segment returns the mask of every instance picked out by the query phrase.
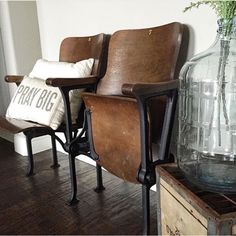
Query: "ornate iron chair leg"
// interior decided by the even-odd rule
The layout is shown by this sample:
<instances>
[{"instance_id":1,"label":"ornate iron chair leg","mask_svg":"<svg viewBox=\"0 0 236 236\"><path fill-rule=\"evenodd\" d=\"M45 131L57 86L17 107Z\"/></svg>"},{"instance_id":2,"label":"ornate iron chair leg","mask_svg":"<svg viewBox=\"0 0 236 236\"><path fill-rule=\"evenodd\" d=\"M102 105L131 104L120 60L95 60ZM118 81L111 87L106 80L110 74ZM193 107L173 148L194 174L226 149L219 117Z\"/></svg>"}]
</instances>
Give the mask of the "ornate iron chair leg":
<instances>
[{"instance_id":1,"label":"ornate iron chair leg","mask_svg":"<svg viewBox=\"0 0 236 236\"><path fill-rule=\"evenodd\" d=\"M32 141L31 143L32 138L26 135L27 153L28 151L28 169L26 175L27 176L29 177L30 176L34 175L34 162L33 158L32 145Z\"/></svg>"},{"instance_id":2,"label":"ornate iron chair leg","mask_svg":"<svg viewBox=\"0 0 236 236\"><path fill-rule=\"evenodd\" d=\"M71 196L71 198L69 202L69 205L74 205L80 201L77 198L77 183L76 176L75 159L75 155L71 154L69 154L69 165L70 171L71 187L72 191Z\"/></svg>"},{"instance_id":3,"label":"ornate iron chair leg","mask_svg":"<svg viewBox=\"0 0 236 236\"><path fill-rule=\"evenodd\" d=\"M57 152L56 145L56 141L54 136L52 134L51 136L52 149L53 157L53 165L52 163L51 168L55 169L56 168L60 167L60 164L58 164Z\"/></svg>"},{"instance_id":4,"label":"ornate iron chair leg","mask_svg":"<svg viewBox=\"0 0 236 236\"><path fill-rule=\"evenodd\" d=\"M97 182L97 187L93 190L98 193L103 191L104 189L105 191L105 187L103 185L102 170L101 166L97 163L96 162L96 166Z\"/></svg>"},{"instance_id":5,"label":"ornate iron chair leg","mask_svg":"<svg viewBox=\"0 0 236 236\"><path fill-rule=\"evenodd\" d=\"M150 233L150 187L145 185L142 185L142 200L143 216L143 235L149 235Z\"/></svg>"}]
</instances>

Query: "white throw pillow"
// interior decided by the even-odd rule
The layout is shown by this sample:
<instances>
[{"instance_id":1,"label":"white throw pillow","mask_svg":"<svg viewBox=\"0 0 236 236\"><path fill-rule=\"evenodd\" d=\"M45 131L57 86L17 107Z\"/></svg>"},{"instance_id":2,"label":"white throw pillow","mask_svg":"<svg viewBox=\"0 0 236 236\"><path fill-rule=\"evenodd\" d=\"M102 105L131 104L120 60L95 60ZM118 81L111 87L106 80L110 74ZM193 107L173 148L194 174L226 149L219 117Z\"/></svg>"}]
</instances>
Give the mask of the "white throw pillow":
<instances>
[{"instance_id":1,"label":"white throw pillow","mask_svg":"<svg viewBox=\"0 0 236 236\"><path fill-rule=\"evenodd\" d=\"M92 67L93 67L94 60L95 59L91 58L90 59L84 60L74 63L52 61L50 61L43 59L38 59L32 71L28 76L33 78L35 77L46 80L46 79L51 77L66 78L78 78L85 77L91 74Z\"/></svg>"},{"instance_id":2,"label":"white throw pillow","mask_svg":"<svg viewBox=\"0 0 236 236\"><path fill-rule=\"evenodd\" d=\"M82 78L90 75L93 67L94 59L90 59L81 61L76 63L56 62L47 61L42 59L38 60L29 76L25 76L14 95L7 110L6 117L32 121L49 126L54 129L57 129L60 125L63 119L64 113L64 106L59 88L52 87L45 84L45 80L50 77L65 78ZM81 105L81 93L85 89L78 89L70 91L70 99L72 122L75 122Z\"/></svg>"},{"instance_id":3,"label":"white throw pillow","mask_svg":"<svg viewBox=\"0 0 236 236\"><path fill-rule=\"evenodd\" d=\"M47 125L55 129L60 125L63 117L63 112L57 109L61 107L62 100L60 92L58 88L50 87L45 85L45 81L41 79L37 78L33 78L25 76L18 88L7 110L6 117L33 121L42 124Z\"/></svg>"}]
</instances>

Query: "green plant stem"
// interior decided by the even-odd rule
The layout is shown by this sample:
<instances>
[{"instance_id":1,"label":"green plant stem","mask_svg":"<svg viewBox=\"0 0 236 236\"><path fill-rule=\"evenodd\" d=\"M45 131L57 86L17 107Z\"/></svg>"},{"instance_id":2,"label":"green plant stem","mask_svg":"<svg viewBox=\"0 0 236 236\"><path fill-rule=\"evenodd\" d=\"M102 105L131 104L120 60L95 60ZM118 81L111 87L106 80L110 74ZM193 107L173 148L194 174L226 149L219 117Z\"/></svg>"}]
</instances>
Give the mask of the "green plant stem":
<instances>
[{"instance_id":1,"label":"green plant stem","mask_svg":"<svg viewBox=\"0 0 236 236\"><path fill-rule=\"evenodd\" d=\"M221 146L221 103L222 101L223 113L225 119L226 129L228 129L229 124L229 120L227 112L226 104L225 89L225 71L228 58L229 54L230 42L230 40L221 40L220 52L220 56L218 66L217 79L218 83L218 87L216 96L217 108L217 121L218 141L218 145ZM213 111L210 119L209 132L209 136L210 136L212 129L213 121L215 110L215 106L213 106Z\"/></svg>"}]
</instances>

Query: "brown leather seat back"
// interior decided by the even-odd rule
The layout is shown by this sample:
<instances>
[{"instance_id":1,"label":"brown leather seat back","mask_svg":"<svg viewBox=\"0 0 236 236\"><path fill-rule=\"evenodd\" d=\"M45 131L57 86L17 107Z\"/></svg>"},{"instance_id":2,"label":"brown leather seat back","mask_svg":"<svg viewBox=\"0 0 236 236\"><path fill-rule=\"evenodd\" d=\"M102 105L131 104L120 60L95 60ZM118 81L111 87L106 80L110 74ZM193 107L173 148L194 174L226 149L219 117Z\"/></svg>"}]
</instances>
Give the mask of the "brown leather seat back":
<instances>
[{"instance_id":1,"label":"brown leather seat back","mask_svg":"<svg viewBox=\"0 0 236 236\"><path fill-rule=\"evenodd\" d=\"M132 30L124 30L118 31L112 35L109 45L109 49L107 69L105 77L100 81L97 92L98 94L111 95L122 95L121 88L122 84L127 83L153 83L173 79L174 75L176 61L178 53L178 48L176 43L182 29L182 25L178 23L172 23L165 25L152 28Z\"/></svg>"},{"instance_id":2,"label":"brown leather seat back","mask_svg":"<svg viewBox=\"0 0 236 236\"><path fill-rule=\"evenodd\" d=\"M102 34L98 34L98 35L87 37L69 37L64 39L61 44L60 49L59 61L61 61L75 63L75 62L90 58L94 58L95 60L92 73L94 75L99 75L100 77L104 75L104 68L100 68L103 63L102 61L105 50L103 47L107 45L103 41L107 40L106 35Z\"/></svg>"}]
</instances>

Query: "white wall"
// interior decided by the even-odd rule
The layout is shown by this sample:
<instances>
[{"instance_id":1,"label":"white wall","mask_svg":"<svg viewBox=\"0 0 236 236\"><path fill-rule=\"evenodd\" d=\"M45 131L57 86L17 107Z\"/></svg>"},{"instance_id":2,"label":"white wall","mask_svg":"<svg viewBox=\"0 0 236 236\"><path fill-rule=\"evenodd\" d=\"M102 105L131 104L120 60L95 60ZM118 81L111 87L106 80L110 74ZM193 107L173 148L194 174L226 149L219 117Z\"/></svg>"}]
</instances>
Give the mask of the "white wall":
<instances>
[{"instance_id":1,"label":"white wall","mask_svg":"<svg viewBox=\"0 0 236 236\"><path fill-rule=\"evenodd\" d=\"M1 75L0 81L1 89L0 88L1 96L5 98L0 100L1 115L4 115L7 107L10 101L10 97L12 97L16 88L16 84L6 84L4 81L4 75L9 74L24 75L30 72L37 59L42 57L38 21L36 2L34 1L0 1L0 22L2 42L2 48L0 44ZM21 134L14 136L0 130L0 136L14 142L16 151L23 155L27 155L24 135ZM46 146L42 146L43 142L40 141L38 146L38 139L35 139L33 145L36 151L41 150L37 147L49 148L48 141Z\"/></svg>"},{"instance_id":2,"label":"white wall","mask_svg":"<svg viewBox=\"0 0 236 236\"><path fill-rule=\"evenodd\" d=\"M203 6L199 9L193 10L183 14L183 9L190 4L190 0L103 0L38 0L37 4L40 30L42 50L43 56L48 59L54 60L58 59L58 52L60 43L62 39L68 36L82 36L96 34L101 32L108 33L112 33L117 30L121 29L149 27L160 25L174 21L178 21L189 25L191 31L190 54L199 52L209 47L214 39L216 31L216 16L207 6Z\"/></svg>"},{"instance_id":3,"label":"white wall","mask_svg":"<svg viewBox=\"0 0 236 236\"><path fill-rule=\"evenodd\" d=\"M35 60L41 57L41 49L39 32L36 2L32 1L0 1L0 25L2 34L4 57L5 55L6 74L28 74L32 68L35 62ZM14 86L10 86L10 92L11 96L12 96L16 88L14 84Z\"/></svg>"},{"instance_id":4,"label":"white wall","mask_svg":"<svg viewBox=\"0 0 236 236\"><path fill-rule=\"evenodd\" d=\"M41 46L40 41L38 21L37 12L36 1L8 1L9 8L9 12L12 32L12 37L14 46L17 71L18 74L27 74L31 71L34 64L37 59L41 57Z\"/></svg>"},{"instance_id":5,"label":"white wall","mask_svg":"<svg viewBox=\"0 0 236 236\"><path fill-rule=\"evenodd\" d=\"M0 28L0 114L1 116L5 115L8 104L10 99L10 95L9 90L7 83L5 83L4 78L4 77L6 73L6 68L4 52L3 48L3 44L1 30Z\"/></svg>"},{"instance_id":6,"label":"white wall","mask_svg":"<svg viewBox=\"0 0 236 236\"><path fill-rule=\"evenodd\" d=\"M0 25L1 29L0 33L0 67L1 71L0 78L1 103L1 107L0 114L4 115L8 106L10 99L14 92L16 87L6 84L3 77L7 74L25 74L29 72L34 64L36 58L41 57L41 50L39 34L37 11L35 2L15 1L0 1Z\"/></svg>"}]
</instances>

